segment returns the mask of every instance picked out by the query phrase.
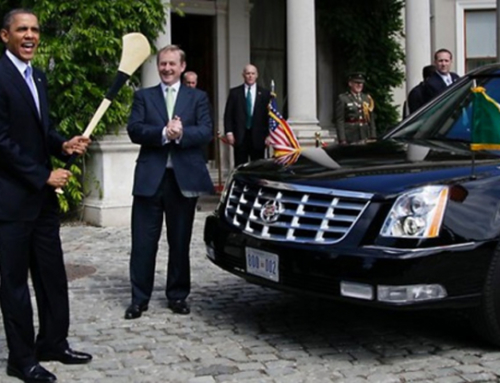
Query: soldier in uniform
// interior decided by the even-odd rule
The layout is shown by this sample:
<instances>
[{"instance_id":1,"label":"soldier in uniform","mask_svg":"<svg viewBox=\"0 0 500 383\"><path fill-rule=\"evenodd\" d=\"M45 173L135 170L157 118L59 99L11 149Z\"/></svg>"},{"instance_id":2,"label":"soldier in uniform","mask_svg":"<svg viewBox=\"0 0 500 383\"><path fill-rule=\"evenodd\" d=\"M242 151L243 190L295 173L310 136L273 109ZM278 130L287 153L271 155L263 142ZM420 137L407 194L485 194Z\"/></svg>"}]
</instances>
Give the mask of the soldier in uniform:
<instances>
[{"instance_id":1,"label":"soldier in uniform","mask_svg":"<svg viewBox=\"0 0 500 383\"><path fill-rule=\"evenodd\" d=\"M340 144L365 143L369 140L376 139L376 133L375 122L373 112L374 106L374 102L370 95L363 93L365 79L363 73L353 73L348 78L349 91L339 95L336 106L336 121L337 137Z\"/></svg>"}]
</instances>

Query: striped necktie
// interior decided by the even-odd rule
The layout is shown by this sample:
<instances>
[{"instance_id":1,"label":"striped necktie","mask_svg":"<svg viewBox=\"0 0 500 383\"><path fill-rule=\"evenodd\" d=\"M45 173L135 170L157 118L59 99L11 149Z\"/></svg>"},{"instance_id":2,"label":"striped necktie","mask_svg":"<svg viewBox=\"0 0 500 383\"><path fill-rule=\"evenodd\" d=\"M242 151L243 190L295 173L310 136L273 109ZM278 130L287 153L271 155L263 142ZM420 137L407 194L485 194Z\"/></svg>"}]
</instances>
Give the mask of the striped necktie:
<instances>
[{"instance_id":1,"label":"striped necktie","mask_svg":"<svg viewBox=\"0 0 500 383\"><path fill-rule=\"evenodd\" d=\"M39 102L38 93L33 80L32 73L32 68L31 66L27 66L24 72L24 78L30 90L37 108L39 115L40 113L40 107Z\"/></svg>"}]
</instances>

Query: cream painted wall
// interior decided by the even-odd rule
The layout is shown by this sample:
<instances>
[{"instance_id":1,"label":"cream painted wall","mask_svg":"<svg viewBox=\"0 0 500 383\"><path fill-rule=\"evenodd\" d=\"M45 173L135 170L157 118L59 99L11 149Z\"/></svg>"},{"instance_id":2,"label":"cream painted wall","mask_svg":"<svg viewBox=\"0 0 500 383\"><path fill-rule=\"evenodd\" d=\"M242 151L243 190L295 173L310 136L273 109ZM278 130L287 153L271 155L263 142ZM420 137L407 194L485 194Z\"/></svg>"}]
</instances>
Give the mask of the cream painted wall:
<instances>
[{"instance_id":1,"label":"cream painted wall","mask_svg":"<svg viewBox=\"0 0 500 383\"><path fill-rule=\"evenodd\" d=\"M432 53L441 48L445 48L449 50L453 53L453 59L452 71L461 72L457 70L457 63L464 58L457 54L457 39L456 32L457 28L456 9L457 0L431 0L431 45ZM458 74L463 76L463 72Z\"/></svg>"}]
</instances>

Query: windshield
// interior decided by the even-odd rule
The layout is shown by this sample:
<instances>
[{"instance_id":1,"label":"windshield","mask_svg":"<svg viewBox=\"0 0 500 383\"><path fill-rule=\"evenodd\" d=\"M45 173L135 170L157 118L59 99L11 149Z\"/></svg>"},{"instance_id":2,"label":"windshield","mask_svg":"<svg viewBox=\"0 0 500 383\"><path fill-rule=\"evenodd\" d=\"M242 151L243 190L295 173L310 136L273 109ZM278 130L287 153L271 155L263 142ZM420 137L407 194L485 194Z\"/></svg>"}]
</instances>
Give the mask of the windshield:
<instances>
[{"instance_id":1,"label":"windshield","mask_svg":"<svg viewBox=\"0 0 500 383\"><path fill-rule=\"evenodd\" d=\"M425 108L405 121L394 131L388 135L388 138L408 140L412 141L417 140L458 141L470 144L471 138L472 115L473 113L471 88L475 86L481 86L485 88L488 95L496 101L500 101L500 77L485 77L482 72L480 76L474 77L471 75L463 78L436 100L432 102ZM497 74L497 71L491 74Z\"/></svg>"}]
</instances>

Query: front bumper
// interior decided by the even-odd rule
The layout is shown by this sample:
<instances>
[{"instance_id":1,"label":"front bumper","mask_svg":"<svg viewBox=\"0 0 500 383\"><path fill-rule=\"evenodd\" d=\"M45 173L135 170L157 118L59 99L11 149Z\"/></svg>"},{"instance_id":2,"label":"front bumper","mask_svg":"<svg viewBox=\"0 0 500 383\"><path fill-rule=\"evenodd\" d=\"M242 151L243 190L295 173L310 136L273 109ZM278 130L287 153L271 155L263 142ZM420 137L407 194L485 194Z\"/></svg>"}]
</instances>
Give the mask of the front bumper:
<instances>
[{"instance_id":1,"label":"front bumper","mask_svg":"<svg viewBox=\"0 0 500 383\"><path fill-rule=\"evenodd\" d=\"M457 308L478 305L486 274L493 253L494 243L472 243L423 249L393 249L370 246L355 248L344 248L341 243L326 246L267 241L249 236L227 224L216 214L207 217L205 225L204 239L207 246L208 258L218 266L253 283L281 290L311 294L326 298L348 301L372 306L406 308ZM447 290L446 298L408 303L380 302L377 296L377 286L403 286L417 284L439 284ZM279 262L279 275L278 282L247 272L246 248L256 249L277 255ZM375 293L372 299L359 299L342 296L341 291L341 282L355 283L372 286Z\"/></svg>"}]
</instances>

